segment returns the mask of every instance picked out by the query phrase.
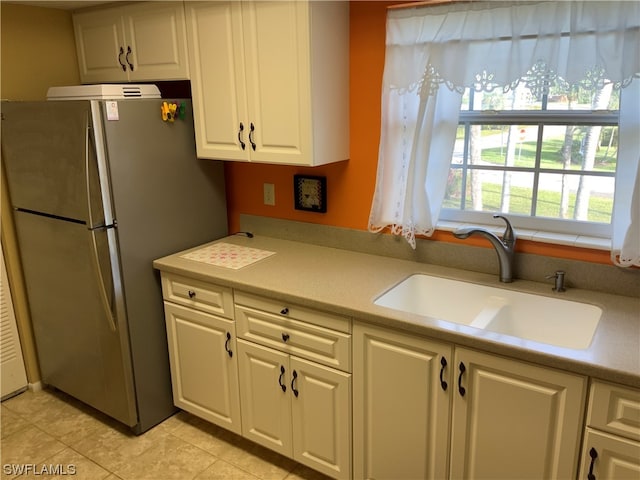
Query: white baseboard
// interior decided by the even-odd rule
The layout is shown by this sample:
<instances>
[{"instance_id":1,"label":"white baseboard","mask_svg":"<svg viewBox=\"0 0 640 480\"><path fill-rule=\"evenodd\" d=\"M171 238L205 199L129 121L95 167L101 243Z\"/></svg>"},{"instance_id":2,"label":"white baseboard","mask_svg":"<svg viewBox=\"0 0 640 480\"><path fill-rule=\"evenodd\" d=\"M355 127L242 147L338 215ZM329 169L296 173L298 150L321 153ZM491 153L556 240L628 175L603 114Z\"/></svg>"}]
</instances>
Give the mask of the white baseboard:
<instances>
[{"instance_id":1,"label":"white baseboard","mask_svg":"<svg viewBox=\"0 0 640 480\"><path fill-rule=\"evenodd\" d=\"M38 381L38 382L28 384L28 389L33 392L38 392L42 390L43 389L43 385L42 382Z\"/></svg>"}]
</instances>

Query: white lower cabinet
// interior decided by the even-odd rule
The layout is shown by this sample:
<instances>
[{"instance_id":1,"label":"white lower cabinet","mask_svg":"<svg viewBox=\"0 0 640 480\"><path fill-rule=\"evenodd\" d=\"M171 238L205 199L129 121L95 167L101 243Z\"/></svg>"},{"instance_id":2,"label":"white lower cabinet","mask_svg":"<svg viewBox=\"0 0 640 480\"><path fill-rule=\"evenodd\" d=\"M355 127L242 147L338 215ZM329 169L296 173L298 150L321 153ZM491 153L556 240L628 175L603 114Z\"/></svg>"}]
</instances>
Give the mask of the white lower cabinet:
<instances>
[{"instance_id":1,"label":"white lower cabinet","mask_svg":"<svg viewBox=\"0 0 640 480\"><path fill-rule=\"evenodd\" d=\"M441 479L447 476L448 465L450 402L450 377L452 350L450 345L429 341L416 336L395 333L386 329L354 324L354 358L353 362L354 400L354 479Z\"/></svg>"},{"instance_id":2,"label":"white lower cabinet","mask_svg":"<svg viewBox=\"0 0 640 480\"><path fill-rule=\"evenodd\" d=\"M355 478L399 479L432 478L472 479L516 479L529 478L562 479L576 477L583 416L586 381L584 377L432 341L410 335L356 323L354 327L354 404L362 407L354 415Z\"/></svg>"},{"instance_id":3,"label":"white lower cabinet","mask_svg":"<svg viewBox=\"0 0 640 480\"><path fill-rule=\"evenodd\" d=\"M202 312L165 302L165 311L172 377L174 404L183 409L220 426L239 434L241 433L241 426L235 332L234 322Z\"/></svg>"},{"instance_id":4,"label":"white lower cabinet","mask_svg":"<svg viewBox=\"0 0 640 480\"><path fill-rule=\"evenodd\" d=\"M240 339L238 343L240 356L241 400L243 416L243 436L319 471L338 478L348 478L350 425L350 374L345 373Z\"/></svg>"},{"instance_id":5,"label":"white lower cabinet","mask_svg":"<svg viewBox=\"0 0 640 480\"><path fill-rule=\"evenodd\" d=\"M282 305L271 300L239 293L236 297L236 317L238 321L239 370L243 436L334 478L351 479L351 435L352 431L351 412L351 374L326 365L335 365L346 370L350 364L350 323L348 319L298 307ZM319 324L333 326L343 331L329 329Z\"/></svg>"},{"instance_id":6,"label":"white lower cabinet","mask_svg":"<svg viewBox=\"0 0 640 480\"><path fill-rule=\"evenodd\" d=\"M303 307L283 305L270 299L236 292L229 288L173 274L161 273L174 402L176 406L278 452L329 476L339 479L352 479L351 319Z\"/></svg>"},{"instance_id":7,"label":"white lower cabinet","mask_svg":"<svg viewBox=\"0 0 640 480\"><path fill-rule=\"evenodd\" d=\"M452 422L451 435L450 478L455 479L535 479L567 479L576 477L586 392L586 378L581 376L462 348L455 348Z\"/></svg>"},{"instance_id":8,"label":"white lower cabinet","mask_svg":"<svg viewBox=\"0 0 640 480\"><path fill-rule=\"evenodd\" d=\"M583 443L581 466L578 478L586 480L625 479L636 480L640 479L640 391L599 381L594 381L591 386L587 419L587 426Z\"/></svg>"},{"instance_id":9,"label":"white lower cabinet","mask_svg":"<svg viewBox=\"0 0 640 480\"><path fill-rule=\"evenodd\" d=\"M242 340L238 341L241 377L241 402L244 421L243 435L248 438L281 454L288 456L292 456L291 403L289 383L290 372L288 355L281 352Z\"/></svg>"},{"instance_id":10,"label":"white lower cabinet","mask_svg":"<svg viewBox=\"0 0 640 480\"><path fill-rule=\"evenodd\" d=\"M350 318L281 302L181 276L162 273L162 282L175 405L337 479L585 479L640 479L640 391L595 380L591 384L586 429L583 424L588 380L583 376L481 352L366 323L353 322Z\"/></svg>"},{"instance_id":11,"label":"white lower cabinet","mask_svg":"<svg viewBox=\"0 0 640 480\"><path fill-rule=\"evenodd\" d=\"M182 409L236 433L241 434L240 402L238 380L238 364L232 290L228 288L176 275L162 273L162 285L174 404Z\"/></svg>"}]
</instances>

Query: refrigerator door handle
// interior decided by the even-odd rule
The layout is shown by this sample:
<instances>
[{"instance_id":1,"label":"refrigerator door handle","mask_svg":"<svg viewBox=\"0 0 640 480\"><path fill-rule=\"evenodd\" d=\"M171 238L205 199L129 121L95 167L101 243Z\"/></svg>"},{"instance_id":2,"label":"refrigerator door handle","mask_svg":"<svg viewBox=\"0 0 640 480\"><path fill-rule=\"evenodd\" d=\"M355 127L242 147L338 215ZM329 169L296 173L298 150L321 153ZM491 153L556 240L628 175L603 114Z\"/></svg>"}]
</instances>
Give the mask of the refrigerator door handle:
<instances>
[{"instance_id":1,"label":"refrigerator door handle","mask_svg":"<svg viewBox=\"0 0 640 480\"><path fill-rule=\"evenodd\" d=\"M117 332L115 316L110 303L107 292L101 265L100 262L96 237L96 230L103 230L107 227L103 227L98 229L90 229L92 249L92 256L94 263L95 271L99 286L99 293L108 324L111 331Z\"/></svg>"},{"instance_id":2,"label":"refrigerator door handle","mask_svg":"<svg viewBox=\"0 0 640 480\"><path fill-rule=\"evenodd\" d=\"M100 262L96 237L96 228L92 228L93 224L93 217L91 200L91 196L90 165L91 128L89 124L89 117L87 114L86 125L85 148L85 170L86 180L87 202L89 222L90 227L89 230L91 236L92 258L94 262L95 271L99 287L99 293L108 324L111 331L116 332L116 325L115 316L108 297L104 280L104 276ZM97 227L101 230L107 227Z\"/></svg>"},{"instance_id":3,"label":"refrigerator door handle","mask_svg":"<svg viewBox=\"0 0 640 480\"><path fill-rule=\"evenodd\" d=\"M92 129L89 123L89 113L86 118L85 127L85 177L86 183L87 205L89 228L93 228L94 226L92 205L91 198L92 200L91 189L91 168L90 161L91 133ZM95 244L95 238L93 243Z\"/></svg>"}]
</instances>

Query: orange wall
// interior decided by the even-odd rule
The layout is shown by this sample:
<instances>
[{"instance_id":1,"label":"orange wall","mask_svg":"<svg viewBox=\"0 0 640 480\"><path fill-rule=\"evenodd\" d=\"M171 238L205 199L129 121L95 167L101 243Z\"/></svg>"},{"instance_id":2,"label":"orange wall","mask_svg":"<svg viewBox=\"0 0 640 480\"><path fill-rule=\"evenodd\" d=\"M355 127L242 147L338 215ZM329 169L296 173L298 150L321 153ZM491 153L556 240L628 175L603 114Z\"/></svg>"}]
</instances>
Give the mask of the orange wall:
<instances>
[{"instance_id":1,"label":"orange wall","mask_svg":"<svg viewBox=\"0 0 640 480\"><path fill-rule=\"evenodd\" d=\"M365 230L367 226L376 175L380 125L381 82L384 64L386 7L399 1L351 1L350 7L350 157L348 161L312 168L227 162L225 168L230 232L239 230L239 214L248 214ZM323 214L295 210L293 203L293 176L296 172L327 176L327 212ZM523 252L609 264L609 252L541 244L536 242L519 241L518 250ZM263 205L263 183L275 184L276 206ZM431 239L438 241L460 242L447 232L437 232ZM488 246L481 239L468 239L465 244Z\"/></svg>"}]
</instances>

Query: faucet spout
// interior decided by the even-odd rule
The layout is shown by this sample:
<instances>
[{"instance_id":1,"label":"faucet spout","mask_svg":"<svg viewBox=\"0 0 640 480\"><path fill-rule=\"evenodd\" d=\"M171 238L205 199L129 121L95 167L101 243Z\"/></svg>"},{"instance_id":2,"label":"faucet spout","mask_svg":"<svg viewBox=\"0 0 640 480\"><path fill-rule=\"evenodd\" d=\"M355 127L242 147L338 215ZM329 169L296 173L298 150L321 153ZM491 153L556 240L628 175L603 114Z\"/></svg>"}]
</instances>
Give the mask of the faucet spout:
<instances>
[{"instance_id":1,"label":"faucet spout","mask_svg":"<svg viewBox=\"0 0 640 480\"><path fill-rule=\"evenodd\" d=\"M501 215L496 214L492 217L503 219L506 223L506 228L501 238L485 228L479 227L471 227L459 228L452 233L456 238L465 239L471 236L478 235L487 238L494 248L498 257L500 273L500 281L504 283L509 283L513 281L513 263L516 240L516 235L508 219Z\"/></svg>"}]
</instances>

